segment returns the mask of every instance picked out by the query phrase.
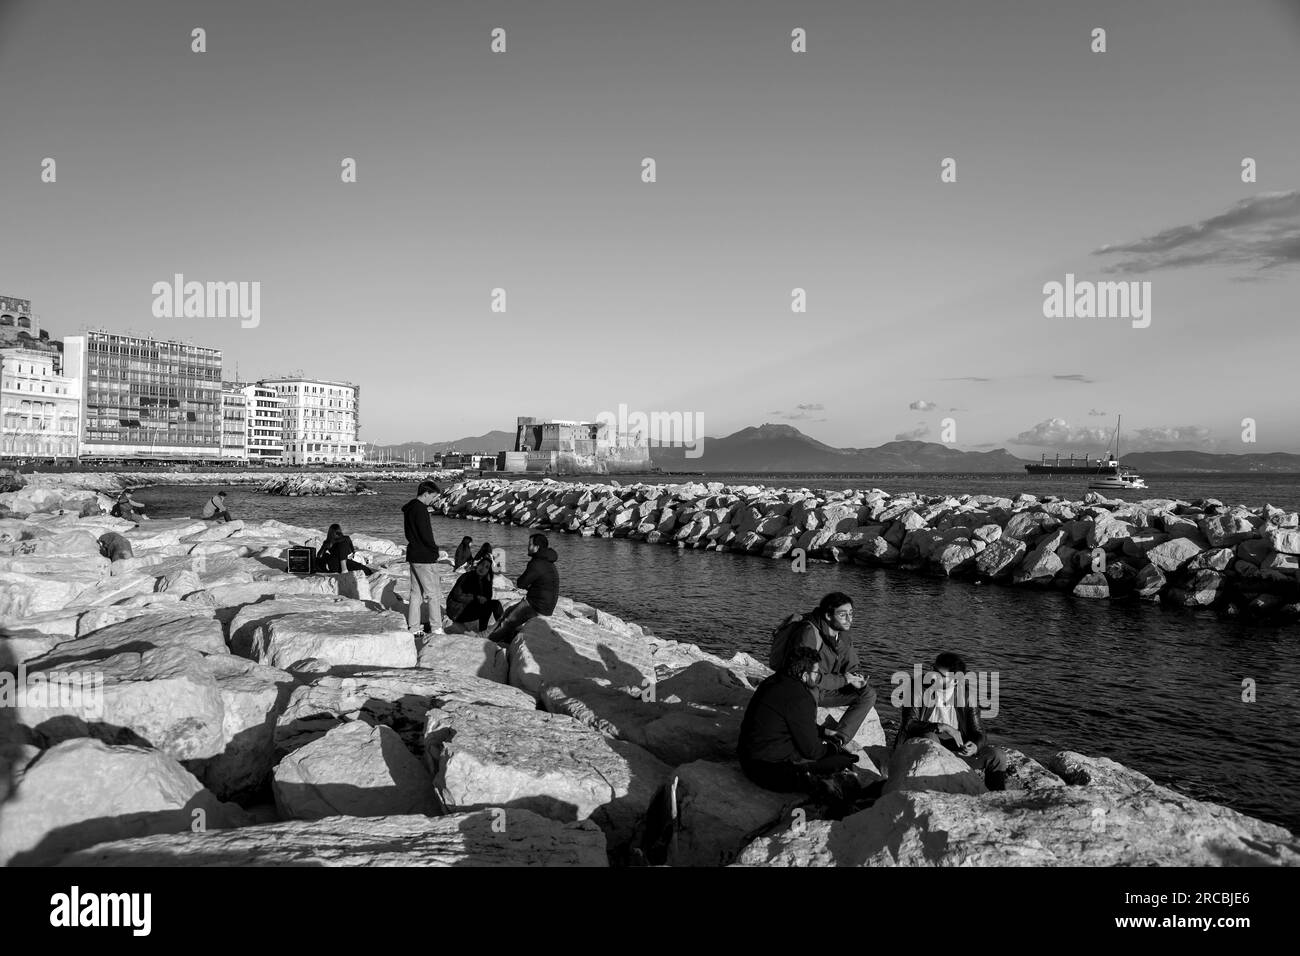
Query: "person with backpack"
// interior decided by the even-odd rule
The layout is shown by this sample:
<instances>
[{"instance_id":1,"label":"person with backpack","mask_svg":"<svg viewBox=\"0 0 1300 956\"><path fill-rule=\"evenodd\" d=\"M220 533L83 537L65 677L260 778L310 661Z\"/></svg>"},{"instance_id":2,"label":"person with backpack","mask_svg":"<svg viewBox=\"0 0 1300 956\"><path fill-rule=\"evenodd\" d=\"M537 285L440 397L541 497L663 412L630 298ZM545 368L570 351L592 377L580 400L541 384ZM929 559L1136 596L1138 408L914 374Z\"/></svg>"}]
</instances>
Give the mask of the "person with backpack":
<instances>
[{"instance_id":1,"label":"person with backpack","mask_svg":"<svg viewBox=\"0 0 1300 956\"><path fill-rule=\"evenodd\" d=\"M846 750L839 740L823 738L816 720L817 703L815 697L821 677L821 656L813 649L795 645L786 656L783 668L761 682L748 703L742 722L737 750L743 772L752 781L765 789L781 792L804 792L823 797L831 785L826 778L853 765L857 758Z\"/></svg>"},{"instance_id":2,"label":"person with backpack","mask_svg":"<svg viewBox=\"0 0 1300 956\"><path fill-rule=\"evenodd\" d=\"M853 740L876 702L876 695L867 676L861 673L856 652L848 635L853 619L853 601L844 592L832 592L823 596L816 610L806 614L789 616L774 632L769 664L776 671L782 670L791 651L798 647L810 648L818 654L821 666L817 695L817 706L827 708L842 706L848 708L833 729L846 743Z\"/></svg>"}]
</instances>

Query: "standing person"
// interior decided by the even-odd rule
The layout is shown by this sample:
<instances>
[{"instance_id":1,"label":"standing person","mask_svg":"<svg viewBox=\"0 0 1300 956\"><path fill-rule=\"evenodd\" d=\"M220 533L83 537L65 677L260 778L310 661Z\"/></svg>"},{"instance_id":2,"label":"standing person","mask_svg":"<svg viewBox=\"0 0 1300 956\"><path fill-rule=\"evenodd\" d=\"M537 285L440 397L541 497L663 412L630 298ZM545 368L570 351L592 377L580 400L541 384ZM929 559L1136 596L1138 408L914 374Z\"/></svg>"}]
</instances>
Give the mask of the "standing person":
<instances>
[{"instance_id":1,"label":"standing person","mask_svg":"<svg viewBox=\"0 0 1300 956\"><path fill-rule=\"evenodd\" d=\"M455 623L466 624L476 621L479 632L486 630L489 621L498 622L503 618L503 608L501 602L493 598L493 571L490 559L481 559L472 569L465 572L457 581L447 599L447 614Z\"/></svg>"},{"instance_id":2,"label":"standing person","mask_svg":"<svg viewBox=\"0 0 1300 956\"><path fill-rule=\"evenodd\" d=\"M471 563L472 555L472 537L467 535L462 540L455 553L453 563L453 570L458 570L462 565L467 566Z\"/></svg>"},{"instance_id":3,"label":"standing person","mask_svg":"<svg viewBox=\"0 0 1300 956\"><path fill-rule=\"evenodd\" d=\"M416 497L403 506L404 530L407 542L406 557L410 572L410 591L408 605L408 627L413 631L421 631L422 608L428 607L425 616L431 629L440 627L442 619L441 609L442 597L436 564L440 556L430 520L429 507L440 490L435 482L427 480L418 485Z\"/></svg>"},{"instance_id":4,"label":"standing person","mask_svg":"<svg viewBox=\"0 0 1300 956\"><path fill-rule=\"evenodd\" d=\"M549 545L547 537L539 533L530 535L528 547L529 561L524 571L516 581L516 586L526 591L525 599L511 607L488 635L488 638L498 643L508 643L523 625L534 617L552 615L558 600L559 588L559 575L555 565L558 555Z\"/></svg>"},{"instance_id":5,"label":"standing person","mask_svg":"<svg viewBox=\"0 0 1300 956\"><path fill-rule=\"evenodd\" d=\"M828 718L827 723L847 742L852 741L876 702L876 695L867 677L861 673L857 656L848 633L853 622L853 602L849 596L841 592L832 592L824 595L815 611L789 619L778 631L773 646L808 647L819 653L821 674L817 696L817 705L826 708L843 706L847 709L836 725ZM780 670L784 662L773 662L774 669Z\"/></svg>"},{"instance_id":6,"label":"standing person","mask_svg":"<svg viewBox=\"0 0 1300 956\"><path fill-rule=\"evenodd\" d=\"M227 492L221 489L203 507L202 518L206 520L219 520L225 522L233 520L226 505Z\"/></svg>"}]
</instances>

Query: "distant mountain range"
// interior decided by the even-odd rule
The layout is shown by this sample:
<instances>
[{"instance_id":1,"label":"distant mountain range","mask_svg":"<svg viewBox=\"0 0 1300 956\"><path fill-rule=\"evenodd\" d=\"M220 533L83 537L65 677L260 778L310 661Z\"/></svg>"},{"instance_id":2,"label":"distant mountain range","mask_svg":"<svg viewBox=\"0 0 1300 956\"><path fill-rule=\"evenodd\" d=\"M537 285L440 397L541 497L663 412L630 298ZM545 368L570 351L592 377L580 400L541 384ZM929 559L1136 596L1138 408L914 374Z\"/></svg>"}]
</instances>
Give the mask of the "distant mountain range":
<instances>
[{"instance_id":1,"label":"distant mountain range","mask_svg":"<svg viewBox=\"0 0 1300 956\"><path fill-rule=\"evenodd\" d=\"M895 441L868 448L838 448L825 444L784 423L747 427L723 438L704 438L702 456L688 459L683 448L651 448L651 460L660 469L671 472L792 473L923 472L944 473L1021 473L1028 462L1001 448L986 452L962 451L937 442ZM1236 455L1188 451L1126 453L1122 463L1144 474L1213 472L1228 473L1300 473L1300 455L1282 452ZM496 430L481 436L437 443L409 442L375 449L395 458L406 458L412 451L416 461L449 451L493 453L513 447L515 433Z\"/></svg>"}]
</instances>

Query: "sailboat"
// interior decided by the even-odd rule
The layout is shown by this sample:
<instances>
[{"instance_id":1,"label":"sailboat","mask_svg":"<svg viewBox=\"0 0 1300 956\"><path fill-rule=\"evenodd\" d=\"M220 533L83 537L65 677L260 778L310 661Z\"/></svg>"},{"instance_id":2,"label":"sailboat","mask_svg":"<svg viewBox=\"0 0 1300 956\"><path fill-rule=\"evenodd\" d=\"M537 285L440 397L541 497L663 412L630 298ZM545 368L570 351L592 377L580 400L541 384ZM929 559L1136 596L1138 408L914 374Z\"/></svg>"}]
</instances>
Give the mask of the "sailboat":
<instances>
[{"instance_id":1,"label":"sailboat","mask_svg":"<svg viewBox=\"0 0 1300 956\"><path fill-rule=\"evenodd\" d=\"M1146 489L1147 485L1143 479L1136 471L1122 467L1119 458L1119 438L1121 417L1117 416L1117 424L1114 437L1114 454L1108 454L1107 462L1102 463L1104 467L1090 477L1088 490L1121 491Z\"/></svg>"}]
</instances>

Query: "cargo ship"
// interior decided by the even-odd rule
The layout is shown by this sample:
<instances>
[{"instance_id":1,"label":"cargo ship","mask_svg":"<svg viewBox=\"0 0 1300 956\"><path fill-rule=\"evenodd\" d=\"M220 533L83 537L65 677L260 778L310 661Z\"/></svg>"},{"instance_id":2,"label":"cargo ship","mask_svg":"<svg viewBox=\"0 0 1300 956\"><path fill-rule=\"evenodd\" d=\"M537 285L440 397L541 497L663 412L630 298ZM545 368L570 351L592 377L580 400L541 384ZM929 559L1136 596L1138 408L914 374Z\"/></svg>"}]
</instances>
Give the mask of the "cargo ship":
<instances>
[{"instance_id":1,"label":"cargo ship","mask_svg":"<svg viewBox=\"0 0 1300 956\"><path fill-rule=\"evenodd\" d=\"M1119 459L1119 432L1121 419L1117 419L1113 452L1108 452L1106 457L1093 459L1087 453L1080 459L1072 453L1064 461L1058 453L1050 462L1044 453L1039 463L1025 464L1026 471L1032 475L1055 475L1088 478L1090 490L1112 490L1145 489L1147 485L1139 474L1131 469L1124 467Z\"/></svg>"}]
</instances>

